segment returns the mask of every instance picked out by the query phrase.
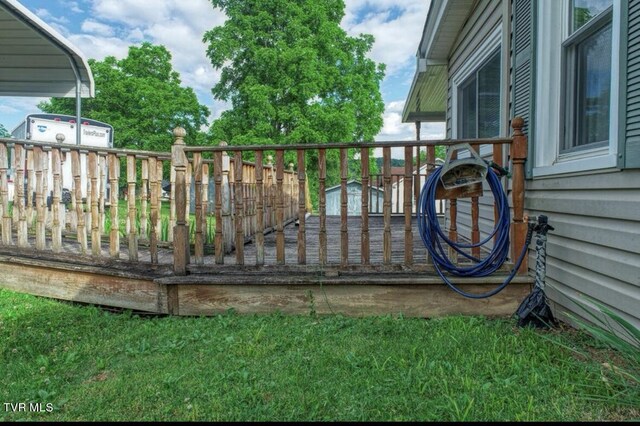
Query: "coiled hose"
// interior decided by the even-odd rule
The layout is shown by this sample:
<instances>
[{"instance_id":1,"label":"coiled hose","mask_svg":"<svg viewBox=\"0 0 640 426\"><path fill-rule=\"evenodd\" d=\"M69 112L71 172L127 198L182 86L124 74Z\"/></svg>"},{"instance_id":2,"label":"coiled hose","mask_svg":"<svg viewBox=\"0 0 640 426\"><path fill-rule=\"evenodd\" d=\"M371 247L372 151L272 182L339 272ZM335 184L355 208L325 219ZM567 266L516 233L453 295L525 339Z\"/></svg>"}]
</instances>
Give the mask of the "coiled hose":
<instances>
[{"instance_id":1,"label":"coiled hose","mask_svg":"<svg viewBox=\"0 0 640 426\"><path fill-rule=\"evenodd\" d=\"M428 178L421 191L417 212L418 227L421 238L432 258L435 269L444 282L454 291L463 296L474 299L480 299L492 296L503 290L511 281L522 263L532 236L533 227L529 227L525 244L513 269L503 283L492 290L481 294L468 293L455 286L444 274L444 272L460 277L484 277L492 274L502 266L509 254L509 232L511 219L507 196L496 173L489 167L487 171L487 180L493 193L498 213L498 217L493 230L486 238L476 244L468 244L452 241L445 235L440 226L436 211L436 189L442 169L438 166ZM480 259L469 254L463 250L483 246L495 236L495 240L492 249L487 257ZM462 267L451 262L447 254L447 247L450 247L460 255L472 262L470 266Z\"/></svg>"}]
</instances>

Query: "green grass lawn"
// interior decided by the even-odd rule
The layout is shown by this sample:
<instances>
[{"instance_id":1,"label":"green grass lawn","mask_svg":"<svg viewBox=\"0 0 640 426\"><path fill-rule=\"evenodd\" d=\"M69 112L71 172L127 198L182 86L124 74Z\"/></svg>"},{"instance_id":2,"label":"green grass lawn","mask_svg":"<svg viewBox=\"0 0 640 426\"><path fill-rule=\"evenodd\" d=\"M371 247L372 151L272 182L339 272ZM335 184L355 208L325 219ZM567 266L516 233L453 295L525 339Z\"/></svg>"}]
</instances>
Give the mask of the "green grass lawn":
<instances>
[{"instance_id":1,"label":"green grass lawn","mask_svg":"<svg viewBox=\"0 0 640 426\"><path fill-rule=\"evenodd\" d=\"M208 318L166 317L138 317L130 313L112 314L95 307L74 305L0 290L0 421L136 420L163 421L173 420L244 421L257 420L407 420L444 421L461 420L570 421L638 419L638 408L617 406L614 396L618 389L607 378L602 363L616 356L583 334L570 330L546 332L515 328L513 320L455 316L428 320L397 317L353 318L338 316L303 316L227 314ZM11 412L6 403L41 403L52 412ZM578 356L570 347L590 355ZM587 394L603 398L594 401Z\"/></svg>"}]
</instances>

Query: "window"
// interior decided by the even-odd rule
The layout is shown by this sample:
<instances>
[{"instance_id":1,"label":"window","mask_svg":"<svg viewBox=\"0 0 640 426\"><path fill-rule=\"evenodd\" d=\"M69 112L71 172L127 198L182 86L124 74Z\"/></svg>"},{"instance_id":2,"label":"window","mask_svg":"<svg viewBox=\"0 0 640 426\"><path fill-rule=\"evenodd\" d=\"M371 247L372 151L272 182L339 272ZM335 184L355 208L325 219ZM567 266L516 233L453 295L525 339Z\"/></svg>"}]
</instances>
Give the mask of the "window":
<instances>
[{"instance_id":1,"label":"window","mask_svg":"<svg viewBox=\"0 0 640 426\"><path fill-rule=\"evenodd\" d=\"M500 133L500 95L501 63L500 50L498 49L460 84L458 86L458 121L457 137L465 139L498 137Z\"/></svg>"},{"instance_id":2,"label":"window","mask_svg":"<svg viewBox=\"0 0 640 426\"><path fill-rule=\"evenodd\" d=\"M561 154L608 146L610 137L611 82L612 78L612 0L571 0L570 5L570 14L569 35L563 44L565 55L565 114L566 124L564 136L560 151Z\"/></svg>"},{"instance_id":3,"label":"window","mask_svg":"<svg viewBox=\"0 0 640 426\"><path fill-rule=\"evenodd\" d=\"M618 164L620 83L621 72L619 47L623 33L621 23L624 5L622 0L546 0L536 2L535 67L535 93L532 148L533 178L571 173L591 173L597 170L614 169Z\"/></svg>"}]
</instances>

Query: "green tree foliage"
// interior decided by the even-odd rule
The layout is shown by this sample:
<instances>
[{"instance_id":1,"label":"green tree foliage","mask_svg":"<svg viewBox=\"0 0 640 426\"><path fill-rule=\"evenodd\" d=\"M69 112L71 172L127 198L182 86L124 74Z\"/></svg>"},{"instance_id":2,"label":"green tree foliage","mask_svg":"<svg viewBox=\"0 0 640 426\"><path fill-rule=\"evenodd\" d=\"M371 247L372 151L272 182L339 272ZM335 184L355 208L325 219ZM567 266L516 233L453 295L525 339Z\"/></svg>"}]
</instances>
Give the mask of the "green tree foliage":
<instances>
[{"instance_id":1,"label":"green tree foliage","mask_svg":"<svg viewBox=\"0 0 640 426\"><path fill-rule=\"evenodd\" d=\"M3 124L0 123L0 137L4 137L6 138L10 137L10 134L6 129Z\"/></svg>"},{"instance_id":2,"label":"green tree foliage","mask_svg":"<svg viewBox=\"0 0 640 426\"><path fill-rule=\"evenodd\" d=\"M372 35L348 36L340 26L345 6L343 0L211 0L213 5L224 11L228 17L225 23L206 32L203 39L208 45L207 54L214 68L221 69L221 79L212 90L214 98L231 103L232 108L226 111L212 125L210 135L214 141L225 140L231 145L345 142L369 142L382 129L384 104L380 92L380 83L384 76L384 66L366 57L374 42ZM339 176L339 153L334 150L327 152L327 177L329 185L337 183ZM317 188L317 152L308 152L306 159L313 199ZM351 161L350 174L358 174L360 162ZM289 152L285 161L295 163L295 153ZM348 158L352 158L356 150L350 150Z\"/></svg>"},{"instance_id":3,"label":"green tree foliage","mask_svg":"<svg viewBox=\"0 0 640 426\"><path fill-rule=\"evenodd\" d=\"M183 126L187 131L187 144L195 144L202 125L206 124L209 111L207 107L199 104L193 89L182 87L179 74L172 69L170 52L164 47L145 42L140 46L130 46L127 58L119 60L112 56L107 57L103 61L89 60L96 84L96 96L83 102L83 116L111 124L114 128L115 147L156 151L169 151L172 143L171 130L177 126ZM75 100L67 98L53 98L38 105L41 110L48 113L75 114Z\"/></svg>"}]
</instances>

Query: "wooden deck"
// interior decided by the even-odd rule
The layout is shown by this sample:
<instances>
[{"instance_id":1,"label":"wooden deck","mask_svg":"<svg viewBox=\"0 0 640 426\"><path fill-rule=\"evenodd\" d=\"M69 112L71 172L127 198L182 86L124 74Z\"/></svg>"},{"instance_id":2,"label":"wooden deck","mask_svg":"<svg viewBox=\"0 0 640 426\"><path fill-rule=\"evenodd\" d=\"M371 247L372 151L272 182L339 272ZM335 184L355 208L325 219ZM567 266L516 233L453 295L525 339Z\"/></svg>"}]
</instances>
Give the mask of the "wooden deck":
<instances>
[{"instance_id":1,"label":"wooden deck","mask_svg":"<svg viewBox=\"0 0 640 426\"><path fill-rule=\"evenodd\" d=\"M185 146L185 129L176 128L171 152L149 152L0 138L0 267L3 273L0 286L36 295L148 312L184 315L211 315L233 308L240 312L335 313L354 315L401 314L415 316L454 314L510 315L530 290L532 278L527 275L526 257L512 283L499 294L483 300L466 299L448 288L430 265L411 213L420 193L420 153L426 150L428 164L435 163L435 147L459 144L454 140L242 146ZM510 252L521 253L528 227L524 213L524 163L527 151L522 118L512 120L513 136L509 138L475 139L470 148L478 150L484 145L491 146L494 160L503 165L504 148L509 148L512 177L507 191L513 208ZM478 194L453 191L437 196L450 201L447 211L449 239L480 242ZM511 266L507 265L491 277L452 280L463 290L472 293L485 293L503 282ZM327 167L340 169L340 217L327 217ZM382 214L348 218L349 204L354 202L365 212L369 211L367 189L371 183L384 190ZM349 150L360 152L360 179L365 196L359 201L348 198ZM457 224L457 198L470 197L471 229L460 234ZM403 187L392 187L391 148L404 148L404 174L394 176L397 185L402 177ZM311 216L297 226L294 221L311 211L310 176L317 180L319 217ZM371 174L370 149L382 148L383 163L378 175ZM168 217L162 217L161 187L166 179L170 184ZM126 181L126 225L121 221L118 204L125 201L118 181ZM317 173L310 173L305 162L308 152L318 156ZM189 217L191 184L194 189L195 221ZM9 198L9 176L19 184ZM246 151L255 154L255 163L244 161ZM112 223L107 236L100 224ZM462 266L466 259L454 257L453 262ZM284 158L297 158L297 163L285 164ZM64 200L64 188L70 189L70 200ZM170 242L159 242L162 231ZM64 178L63 169L71 173L72 179ZM392 216L401 208L404 216ZM214 215L215 223L205 220Z\"/></svg>"},{"instance_id":2,"label":"wooden deck","mask_svg":"<svg viewBox=\"0 0 640 426\"><path fill-rule=\"evenodd\" d=\"M188 275L179 277L172 274L170 248L159 248L159 264L151 264L149 251L143 242L139 247L139 263L128 263L126 245L122 246L121 260L108 258L108 242L102 244L102 257L88 258L79 254L79 244L71 239L64 239L64 252L56 254L49 250L36 251L26 248L0 246L0 264L5 276L0 284L6 288L42 296L155 313L186 315L212 315L232 308L241 313L264 313L278 311L285 313L308 313L311 309L320 314L341 313L351 315L399 314L424 317L451 314L509 315L530 291L532 280L529 276L519 276L502 292L488 299L472 300L458 295L446 287L428 264L426 251L414 228L414 268L399 267L403 257L404 238L403 217L392 217L392 259L396 266L382 268L382 217L370 217L372 263L378 266L360 267L360 252L359 217L349 217L349 261L355 265L340 267L340 236L339 217L327 217L329 257L327 266L319 267L317 241L318 217L307 217L307 265L297 265L297 226L293 222L285 227L286 257L293 264L282 266L275 265L275 233L265 234L265 259L267 266L255 267L255 245L249 241L245 246L246 266L235 265L235 253L225 255L225 265L215 265L213 253L206 254L204 265L190 265ZM466 291L485 292L504 280L505 273L481 279L452 279Z\"/></svg>"}]
</instances>

